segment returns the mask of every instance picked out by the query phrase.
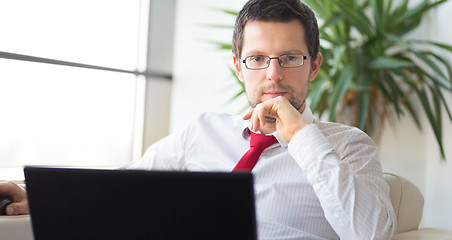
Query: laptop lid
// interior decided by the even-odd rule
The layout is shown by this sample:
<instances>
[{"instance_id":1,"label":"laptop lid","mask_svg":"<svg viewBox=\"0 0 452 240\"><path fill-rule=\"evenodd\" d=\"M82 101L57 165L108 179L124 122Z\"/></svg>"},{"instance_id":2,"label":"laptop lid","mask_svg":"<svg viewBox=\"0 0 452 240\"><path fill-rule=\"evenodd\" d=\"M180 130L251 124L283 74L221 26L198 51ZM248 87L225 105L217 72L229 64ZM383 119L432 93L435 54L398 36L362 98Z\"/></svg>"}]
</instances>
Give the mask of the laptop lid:
<instances>
[{"instance_id":1,"label":"laptop lid","mask_svg":"<svg viewBox=\"0 0 452 240\"><path fill-rule=\"evenodd\" d=\"M25 167L24 171L29 201L33 231L36 240L65 239L161 239L169 240L194 239L257 240L253 185L253 179L251 173L176 172L151 171L137 170L101 170Z\"/></svg>"}]
</instances>

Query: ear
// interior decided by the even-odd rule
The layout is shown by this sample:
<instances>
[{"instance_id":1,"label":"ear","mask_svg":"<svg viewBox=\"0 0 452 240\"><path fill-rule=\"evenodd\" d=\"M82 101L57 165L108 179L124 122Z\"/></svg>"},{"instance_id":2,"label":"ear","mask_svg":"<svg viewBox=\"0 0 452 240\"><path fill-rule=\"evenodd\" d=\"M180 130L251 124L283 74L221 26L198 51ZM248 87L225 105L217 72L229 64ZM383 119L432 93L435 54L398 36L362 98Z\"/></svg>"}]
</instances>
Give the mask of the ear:
<instances>
[{"instance_id":1,"label":"ear","mask_svg":"<svg viewBox=\"0 0 452 240\"><path fill-rule=\"evenodd\" d=\"M233 56L234 68L234 69L237 76L242 83L243 81L241 69L240 63L240 59L237 59L234 54Z\"/></svg>"},{"instance_id":2,"label":"ear","mask_svg":"<svg viewBox=\"0 0 452 240\"><path fill-rule=\"evenodd\" d=\"M310 81L313 81L317 75L320 69L321 64L323 59L322 54L319 52L318 51L317 57L314 63L313 64L310 75Z\"/></svg>"}]
</instances>

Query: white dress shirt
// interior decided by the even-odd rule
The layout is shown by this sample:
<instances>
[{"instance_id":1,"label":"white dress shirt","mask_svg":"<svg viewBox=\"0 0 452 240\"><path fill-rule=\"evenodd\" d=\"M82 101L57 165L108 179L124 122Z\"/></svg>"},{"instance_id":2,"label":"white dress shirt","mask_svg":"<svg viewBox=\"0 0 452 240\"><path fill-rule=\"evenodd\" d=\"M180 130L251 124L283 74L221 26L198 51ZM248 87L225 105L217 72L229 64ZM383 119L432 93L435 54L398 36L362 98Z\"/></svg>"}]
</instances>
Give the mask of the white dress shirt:
<instances>
[{"instance_id":1,"label":"white dress shirt","mask_svg":"<svg viewBox=\"0 0 452 240\"><path fill-rule=\"evenodd\" d=\"M377 156L377 146L366 134L356 128L333 123L316 121L307 106L302 115L308 121L312 123L298 132L288 144L279 139L276 132L274 134L278 141L263 152L252 172L254 176L258 236L260 240L333 239L390 239L396 229L396 219L389 197L389 187L383 178L380 163ZM127 168L157 170L222 171L230 172L248 149L250 136L247 130L249 122L242 120L240 116L212 113L206 113L198 116L184 129L161 140L150 147L141 160L133 163Z\"/></svg>"}]
</instances>

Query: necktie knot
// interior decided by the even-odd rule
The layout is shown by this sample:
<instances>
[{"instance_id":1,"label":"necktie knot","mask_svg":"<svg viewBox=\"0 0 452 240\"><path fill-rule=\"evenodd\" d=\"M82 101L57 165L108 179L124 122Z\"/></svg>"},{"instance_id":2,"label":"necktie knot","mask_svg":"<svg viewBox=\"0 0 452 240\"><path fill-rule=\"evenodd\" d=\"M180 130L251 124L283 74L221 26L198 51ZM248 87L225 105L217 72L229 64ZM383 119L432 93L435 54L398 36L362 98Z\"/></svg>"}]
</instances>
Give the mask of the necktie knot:
<instances>
[{"instance_id":1,"label":"necktie knot","mask_svg":"<svg viewBox=\"0 0 452 240\"><path fill-rule=\"evenodd\" d=\"M261 134L257 134L252 132L250 132L250 147L254 147L258 148L265 149L273 144L277 141L275 137L273 136L269 136Z\"/></svg>"},{"instance_id":2,"label":"necktie knot","mask_svg":"<svg viewBox=\"0 0 452 240\"><path fill-rule=\"evenodd\" d=\"M237 164L233 170L233 172L238 171L251 171L257 162L261 154L265 149L273 144L277 141L275 137L273 136L268 136L251 132L250 133L250 148L240 160Z\"/></svg>"}]
</instances>

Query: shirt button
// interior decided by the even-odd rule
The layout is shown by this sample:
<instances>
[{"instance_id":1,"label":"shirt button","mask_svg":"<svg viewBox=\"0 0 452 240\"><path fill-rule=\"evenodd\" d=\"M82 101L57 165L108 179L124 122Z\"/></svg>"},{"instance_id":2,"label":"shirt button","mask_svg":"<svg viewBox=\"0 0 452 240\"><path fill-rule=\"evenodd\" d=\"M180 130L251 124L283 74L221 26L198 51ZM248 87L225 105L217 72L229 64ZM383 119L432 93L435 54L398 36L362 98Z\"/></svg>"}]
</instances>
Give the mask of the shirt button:
<instances>
[{"instance_id":1,"label":"shirt button","mask_svg":"<svg viewBox=\"0 0 452 240\"><path fill-rule=\"evenodd\" d=\"M320 184L318 183L314 184L313 183L313 188L317 191L319 191L321 188Z\"/></svg>"}]
</instances>

